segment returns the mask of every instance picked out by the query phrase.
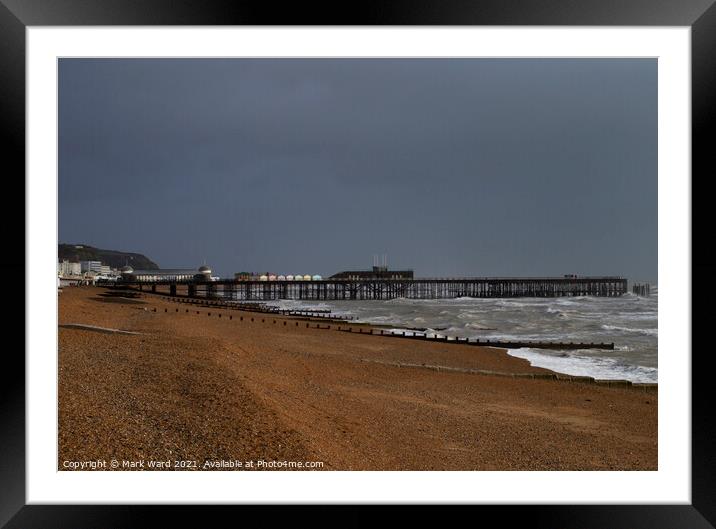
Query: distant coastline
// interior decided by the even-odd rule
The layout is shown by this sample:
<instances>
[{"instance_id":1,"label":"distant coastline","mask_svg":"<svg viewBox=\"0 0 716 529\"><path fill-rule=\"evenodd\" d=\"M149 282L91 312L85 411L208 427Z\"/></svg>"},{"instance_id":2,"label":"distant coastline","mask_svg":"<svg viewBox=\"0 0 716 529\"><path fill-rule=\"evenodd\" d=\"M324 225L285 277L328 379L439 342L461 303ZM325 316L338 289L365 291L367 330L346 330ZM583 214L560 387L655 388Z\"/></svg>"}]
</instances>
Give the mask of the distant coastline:
<instances>
[{"instance_id":1,"label":"distant coastline","mask_svg":"<svg viewBox=\"0 0 716 529\"><path fill-rule=\"evenodd\" d=\"M59 261L66 260L74 262L85 261L100 261L104 264L117 269L128 264L135 268L148 269L159 269L158 265L146 256L140 253L101 249L85 244L74 244L60 243L58 246L58 257Z\"/></svg>"}]
</instances>

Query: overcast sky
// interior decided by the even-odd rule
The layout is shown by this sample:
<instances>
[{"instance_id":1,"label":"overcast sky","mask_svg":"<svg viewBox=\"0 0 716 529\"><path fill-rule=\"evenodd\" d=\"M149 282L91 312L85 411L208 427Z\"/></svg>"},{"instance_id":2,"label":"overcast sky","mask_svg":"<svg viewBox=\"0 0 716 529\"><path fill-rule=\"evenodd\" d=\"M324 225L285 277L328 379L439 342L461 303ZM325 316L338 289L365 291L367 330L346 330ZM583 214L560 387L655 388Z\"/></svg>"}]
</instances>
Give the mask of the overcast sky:
<instances>
[{"instance_id":1,"label":"overcast sky","mask_svg":"<svg viewBox=\"0 0 716 529\"><path fill-rule=\"evenodd\" d=\"M163 267L197 267L205 260L223 277L241 271L329 275L340 270L370 268L373 254L387 254L390 268L413 268L418 276L561 275L565 273L623 275L635 280L657 280L657 60L648 59L61 59L59 70L59 242L88 244L102 248L143 253Z\"/></svg>"}]
</instances>

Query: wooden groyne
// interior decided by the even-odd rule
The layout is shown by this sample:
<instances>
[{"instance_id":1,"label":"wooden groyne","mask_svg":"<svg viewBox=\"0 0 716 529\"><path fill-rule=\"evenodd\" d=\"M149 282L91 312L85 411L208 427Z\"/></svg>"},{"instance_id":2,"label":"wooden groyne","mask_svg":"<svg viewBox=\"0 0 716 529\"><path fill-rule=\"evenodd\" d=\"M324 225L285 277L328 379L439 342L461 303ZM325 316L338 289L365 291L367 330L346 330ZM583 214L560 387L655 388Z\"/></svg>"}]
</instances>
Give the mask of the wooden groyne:
<instances>
[{"instance_id":1,"label":"wooden groyne","mask_svg":"<svg viewBox=\"0 0 716 529\"><path fill-rule=\"evenodd\" d=\"M394 362L362 358L362 362L376 363L401 368L409 368L433 370L440 372L454 372L478 375L493 376L524 379L553 380L561 382L589 384L605 387L625 389L632 389L645 392L658 392L658 383L647 383L633 382L621 379L597 379L586 376L575 376L558 373L516 373L488 370L438 365Z\"/></svg>"},{"instance_id":2,"label":"wooden groyne","mask_svg":"<svg viewBox=\"0 0 716 529\"><path fill-rule=\"evenodd\" d=\"M353 320L353 316L337 316L333 315L332 311L327 309L320 309L314 310L306 309L294 310L268 306L262 303L240 303L227 301L219 299L207 299L183 297L159 296L162 300L175 303L211 308L215 308L288 316L335 321L346 321Z\"/></svg>"},{"instance_id":3,"label":"wooden groyne","mask_svg":"<svg viewBox=\"0 0 716 529\"><path fill-rule=\"evenodd\" d=\"M227 299L250 302L276 300L386 300L399 298L414 299L448 299L462 297L489 298L550 297L583 296L616 297L627 293L627 278L611 276L574 278L434 278L412 279L332 279L309 281L266 281L244 280L192 281L122 282L123 286L131 286L142 290L209 299Z\"/></svg>"},{"instance_id":4,"label":"wooden groyne","mask_svg":"<svg viewBox=\"0 0 716 529\"><path fill-rule=\"evenodd\" d=\"M518 348L533 348L563 350L592 349L614 350L614 343L570 342L542 341L509 341L462 338L430 333L422 333L407 331L391 331L371 329L356 328L350 327L338 327L337 331L348 332L356 332L360 334L366 334L389 337L435 341L452 344L471 345L475 346L513 349Z\"/></svg>"}]
</instances>

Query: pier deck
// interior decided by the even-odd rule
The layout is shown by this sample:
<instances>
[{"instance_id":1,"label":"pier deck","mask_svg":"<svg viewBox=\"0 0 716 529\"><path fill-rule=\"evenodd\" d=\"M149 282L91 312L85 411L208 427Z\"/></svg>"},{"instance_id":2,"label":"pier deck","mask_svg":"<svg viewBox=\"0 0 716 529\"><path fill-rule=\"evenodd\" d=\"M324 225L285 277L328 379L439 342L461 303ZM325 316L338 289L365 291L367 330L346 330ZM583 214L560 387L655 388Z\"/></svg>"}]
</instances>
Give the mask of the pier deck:
<instances>
[{"instance_id":1,"label":"pier deck","mask_svg":"<svg viewBox=\"0 0 716 529\"><path fill-rule=\"evenodd\" d=\"M491 298L590 296L610 297L621 296L627 292L627 278L612 276L573 278L432 278L410 279L330 279L310 281L244 281L240 280L192 281L122 282L128 286L137 286L140 290L149 289L155 292L166 292L172 295L185 295L191 297L219 298L249 301L290 300L386 300L398 298L419 299L446 299L462 297Z\"/></svg>"}]
</instances>

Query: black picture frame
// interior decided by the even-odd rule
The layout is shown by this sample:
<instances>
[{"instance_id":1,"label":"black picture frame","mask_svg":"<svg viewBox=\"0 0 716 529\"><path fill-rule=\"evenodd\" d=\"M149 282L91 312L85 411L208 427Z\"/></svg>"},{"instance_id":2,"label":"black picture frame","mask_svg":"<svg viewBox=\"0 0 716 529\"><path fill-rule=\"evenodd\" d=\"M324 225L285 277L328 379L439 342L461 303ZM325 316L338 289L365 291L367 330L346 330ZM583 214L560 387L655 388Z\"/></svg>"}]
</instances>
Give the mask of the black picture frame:
<instances>
[{"instance_id":1,"label":"black picture frame","mask_svg":"<svg viewBox=\"0 0 716 529\"><path fill-rule=\"evenodd\" d=\"M27 26L140 25L432 25L683 26L692 28L692 277L704 278L715 269L707 260L708 236L713 223L704 206L709 197L704 186L714 170L715 151L708 141L716 131L716 7L713 0L626 0L616 3L593 0L502 0L366 1L348 4L290 3L278 9L273 3L223 0L0 0L0 112L4 166L3 181L6 203L3 209L5 237L14 237L1 266L6 283L6 297L9 301L18 282L18 260L24 259L25 234L18 229L20 214L11 204L24 208L25 140L25 30ZM496 516L502 526L527 525L532 527L629 528L704 528L716 525L716 432L710 414L708 348L702 347L707 326L707 296L692 296L692 502L688 505L582 505L480 506L468 516ZM207 509L212 509L211 517L233 513L231 506L113 506L25 505L25 361L19 345L4 348L4 376L0 392L0 526L11 528L55 527L60 528L143 527L159 515L163 526L178 525L207 526ZM355 526L384 513L352 506L340 514L308 515L306 505L297 517L310 520L311 524L335 523L338 515L342 525ZM6 320L6 331L24 328L25 312L15 299ZM687 342L683 350L672 353L689 354ZM418 513L425 521L427 512Z\"/></svg>"}]
</instances>

